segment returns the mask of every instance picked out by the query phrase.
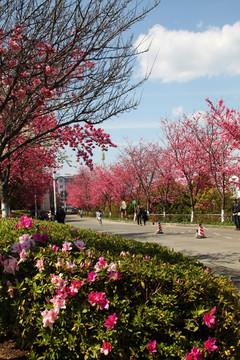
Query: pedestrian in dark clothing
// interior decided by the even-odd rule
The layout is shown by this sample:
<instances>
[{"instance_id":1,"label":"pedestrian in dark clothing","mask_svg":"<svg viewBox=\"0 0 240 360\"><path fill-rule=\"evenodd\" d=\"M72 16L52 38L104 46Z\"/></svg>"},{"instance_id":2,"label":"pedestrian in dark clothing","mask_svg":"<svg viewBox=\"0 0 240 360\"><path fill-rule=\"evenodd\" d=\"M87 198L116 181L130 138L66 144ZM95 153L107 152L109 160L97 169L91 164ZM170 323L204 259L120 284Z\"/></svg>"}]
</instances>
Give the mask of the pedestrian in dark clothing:
<instances>
[{"instance_id":1,"label":"pedestrian in dark clothing","mask_svg":"<svg viewBox=\"0 0 240 360\"><path fill-rule=\"evenodd\" d=\"M138 204L136 211L137 219L137 223L138 225L142 225L142 210L140 206Z\"/></svg>"},{"instance_id":2,"label":"pedestrian in dark clothing","mask_svg":"<svg viewBox=\"0 0 240 360\"><path fill-rule=\"evenodd\" d=\"M146 224L147 219L148 221L148 215L147 210L143 208L142 211L142 217L144 224L145 226Z\"/></svg>"},{"instance_id":3,"label":"pedestrian in dark clothing","mask_svg":"<svg viewBox=\"0 0 240 360\"><path fill-rule=\"evenodd\" d=\"M63 223L64 225L65 221L65 212L63 208L62 207L58 207L56 214L55 220L56 219L58 223Z\"/></svg>"},{"instance_id":4,"label":"pedestrian in dark clothing","mask_svg":"<svg viewBox=\"0 0 240 360\"><path fill-rule=\"evenodd\" d=\"M232 208L233 216L233 220L236 226L236 230L240 230L240 226L239 217L240 208L238 202L237 198L236 200L235 198L234 201Z\"/></svg>"}]
</instances>

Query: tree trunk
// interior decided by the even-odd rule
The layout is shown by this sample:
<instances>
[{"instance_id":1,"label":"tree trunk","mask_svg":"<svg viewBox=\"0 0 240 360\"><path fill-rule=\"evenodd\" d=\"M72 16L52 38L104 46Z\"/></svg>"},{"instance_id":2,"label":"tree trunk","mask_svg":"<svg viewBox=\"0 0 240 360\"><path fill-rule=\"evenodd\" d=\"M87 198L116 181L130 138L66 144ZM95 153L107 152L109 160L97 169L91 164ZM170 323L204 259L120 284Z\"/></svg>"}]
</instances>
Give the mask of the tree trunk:
<instances>
[{"instance_id":1,"label":"tree trunk","mask_svg":"<svg viewBox=\"0 0 240 360\"><path fill-rule=\"evenodd\" d=\"M2 182L1 184L0 182L1 196L1 202L2 218L6 218L8 217L10 212L9 210L8 193L8 185Z\"/></svg>"}]
</instances>

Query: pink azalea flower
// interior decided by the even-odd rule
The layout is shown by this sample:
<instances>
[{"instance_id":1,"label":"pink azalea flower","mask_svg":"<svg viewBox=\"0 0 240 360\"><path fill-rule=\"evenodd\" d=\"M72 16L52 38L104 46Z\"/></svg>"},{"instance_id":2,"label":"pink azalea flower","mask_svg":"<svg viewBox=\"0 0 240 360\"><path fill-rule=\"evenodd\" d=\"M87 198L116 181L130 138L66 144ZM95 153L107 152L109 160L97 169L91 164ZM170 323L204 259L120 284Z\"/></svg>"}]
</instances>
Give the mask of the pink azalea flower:
<instances>
[{"instance_id":1,"label":"pink azalea flower","mask_svg":"<svg viewBox=\"0 0 240 360\"><path fill-rule=\"evenodd\" d=\"M66 299L61 293L59 294L54 296L54 297L49 301L54 304L54 308L57 309L65 309L66 307Z\"/></svg>"},{"instance_id":2,"label":"pink azalea flower","mask_svg":"<svg viewBox=\"0 0 240 360\"><path fill-rule=\"evenodd\" d=\"M116 315L116 313L112 314L114 315L109 315L107 320L105 321L104 326L107 327L107 330L110 330L114 328L114 326L116 323L118 319Z\"/></svg>"},{"instance_id":3,"label":"pink azalea flower","mask_svg":"<svg viewBox=\"0 0 240 360\"><path fill-rule=\"evenodd\" d=\"M43 327L50 327L51 331L53 328L53 324L58 318L59 309L57 308L49 310L46 309L45 311L41 312L41 314L43 317Z\"/></svg>"},{"instance_id":4,"label":"pink azalea flower","mask_svg":"<svg viewBox=\"0 0 240 360\"><path fill-rule=\"evenodd\" d=\"M109 307L109 300L105 298L105 293L103 292L91 292L88 297L88 302L93 306L99 305L100 310L107 309L108 311Z\"/></svg>"},{"instance_id":5,"label":"pink azalea flower","mask_svg":"<svg viewBox=\"0 0 240 360\"><path fill-rule=\"evenodd\" d=\"M108 355L112 348L111 344L108 342L103 342L102 347L100 351L102 353L105 355Z\"/></svg>"},{"instance_id":6,"label":"pink azalea flower","mask_svg":"<svg viewBox=\"0 0 240 360\"><path fill-rule=\"evenodd\" d=\"M214 314L216 311L216 307L214 307L211 311L210 313L205 313L205 316L204 314L203 320L206 326L210 328L213 328L215 324L216 323Z\"/></svg>"},{"instance_id":7,"label":"pink azalea flower","mask_svg":"<svg viewBox=\"0 0 240 360\"><path fill-rule=\"evenodd\" d=\"M27 259L28 253L24 248L20 253L19 256L20 254L20 261L19 259L18 264L20 264L20 263L25 261Z\"/></svg>"},{"instance_id":8,"label":"pink azalea flower","mask_svg":"<svg viewBox=\"0 0 240 360\"><path fill-rule=\"evenodd\" d=\"M112 281L116 281L122 278L121 273L119 272L111 272L109 275L110 280Z\"/></svg>"},{"instance_id":9,"label":"pink azalea flower","mask_svg":"<svg viewBox=\"0 0 240 360\"><path fill-rule=\"evenodd\" d=\"M57 275L50 274L52 284L54 284L56 288L57 289L62 290L67 284L67 280L62 279L62 274L60 273L61 274Z\"/></svg>"},{"instance_id":10,"label":"pink azalea flower","mask_svg":"<svg viewBox=\"0 0 240 360\"><path fill-rule=\"evenodd\" d=\"M77 266L75 260L73 262L69 261L66 261L67 272L68 271L72 273L74 273L76 268L77 268Z\"/></svg>"},{"instance_id":11,"label":"pink azalea flower","mask_svg":"<svg viewBox=\"0 0 240 360\"><path fill-rule=\"evenodd\" d=\"M74 243L75 246L80 250L84 250L86 246L86 244L82 241L76 240Z\"/></svg>"},{"instance_id":12,"label":"pink azalea flower","mask_svg":"<svg viewBox=\"0 0 240 360\"><path fill-rule=\"evenodd\" d=\"M108 266L107 265L107 263L104 259L104 257L100 257L98 263L97 264L102 267Z\"/></svg>"},{"instance_id":13,"label":"pink azalea flower","mask_svg":"<svg viewBox=\"0 0 240 360\"><path fill-rule=\"evenodd\" d=\"M8 291L9 297L12 298L13 298L14 294L14 289L13 291L12 285L10 281L7 281Z\"/></svg>"},{"instance_id":14,"label":"pink azalea flower","mask_svg":"<svg viewBox=\"0 0 240 360\"><path fill-rule=\"evenodd\" d=\"M148 350L150 354L157 352L156 347L156 340L151 341L150 339L149 344L147 347Z\"/></svg>"},{"instance_id":15,"label":"pink azalea flower","mask_svg":"<svg viewBox=\"0 0 240 360\"><path fill-rule=\"evenodd\" d=\"M58 251L59 247L54 244L51 245L50 243L49 247L50 249L56 252Z\"/></svg>"},{"instance_id":16,"label":"pink azalea flower","mask_svg":"<svg viewBox=\"0 0 240 360\"><path fill-rule=\"evenodd\" d=\"M87 282L94 282L97 276L97 275L94 271L90 271L92 272L88 273L87 280Z\"/></svg>"},{"instance_id":17,"label":"pink azalea flower","mask_svg":"<svg viewBox=\"0 0 240 360\"><path fill-rule=\"evenodd\" d=\"M70 242L64 241L62 247L62 253L66 253L67 251L71 251L72 249L72 243Z\"/></svg>"},{"instance_id":18,"label":"pink azalea flower","mask_svg":"<svg viewBox=\"0 0 240 360\"><path fill-rule=\"evenodd\" d=\"M39 270L40 271L44 270L44 259L42 256L41 259L36 262L36 266Z\"/></svg>"},{"instance_id":19,"label":"pink azalea flower","mask_svg":"<svg viewBox=\"0 0 240 360\"><path fill-rule=\"evenodd\" d=\"M213 340L210 336L207 341L205 343L205 348L209 354L213 351L217 349L218 348L215 344L216 340Z\"/></svg>"},{"instance_id":20,"label":"pink azalea flower","mask_svg":"<svg viewBox=\"0 0 240 360\"><path fill-rule=\"evenodd\" d=\"M187 353L185 357L185 360L203 360L202 354L198 348L193 347L191 351L191 353Z\"/></svg>"},{"instance_id":21,"label":"pink azalea flower","mask_svg":"<svg viewBox=\"0 0 240 360\"><path fill-rule=\"evenodd\" d=\"M109 272L113 272L116 271L117 267L117 264L115 263L110 263L107 271Z\"/></svg>"},{"instance_id":22,"label":"pink azalea flower","mask_svg":"<svg viewBox=\"0 0 240 360\"><path fill-rule=\"evenodd\" d=\"M21 225L25 228L29 228L33 226L34 225L34 221L32 219L25 215L23 215L20 219Z\"/></svg>"},{"instance_id":23,"label":"pink azalea flower","mask_svg":"<svg viewBox=\"0 0 240 360\"><path fill-rule=\"evenodd\" d=\"M18 267L18 262L16 258L12 257L9 257L11 258L2 261L2 264L4 268L3 272L11 274L15 274L15 271L20 269Z\"/></svg>"}]
</instances>

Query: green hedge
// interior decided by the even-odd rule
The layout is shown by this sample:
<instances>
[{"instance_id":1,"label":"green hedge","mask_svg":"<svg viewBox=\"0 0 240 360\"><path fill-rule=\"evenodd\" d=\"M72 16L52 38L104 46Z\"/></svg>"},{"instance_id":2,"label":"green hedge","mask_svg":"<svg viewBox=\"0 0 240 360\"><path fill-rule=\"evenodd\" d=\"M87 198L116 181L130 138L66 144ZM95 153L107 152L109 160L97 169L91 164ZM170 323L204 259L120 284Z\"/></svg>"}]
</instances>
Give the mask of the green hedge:
<instances>
[{"instance_id":1,"label":"green hedge","mask_svg":"<svg viewBox=\"0 0 240 360\"><path fill-rule=\"evenodd\" d=\"M107 357L112 360L159 359L163 360L176 359L183 360L220 359L239 360L240 346L240 337L239 324L240 318L239 295L230 280L223 277L217 277L197 261L153 243L143 243L93 231L74 228L70 226L40 221L31 222L26 218L0 220L0 308L0 332L2 340L7 337L16 338L20 346L30 350L29 359L48 360L103 359ZM84 243L86 248L81 249ZM26 251L20 251L25 247Z\"/></svg>"}]
</instances>

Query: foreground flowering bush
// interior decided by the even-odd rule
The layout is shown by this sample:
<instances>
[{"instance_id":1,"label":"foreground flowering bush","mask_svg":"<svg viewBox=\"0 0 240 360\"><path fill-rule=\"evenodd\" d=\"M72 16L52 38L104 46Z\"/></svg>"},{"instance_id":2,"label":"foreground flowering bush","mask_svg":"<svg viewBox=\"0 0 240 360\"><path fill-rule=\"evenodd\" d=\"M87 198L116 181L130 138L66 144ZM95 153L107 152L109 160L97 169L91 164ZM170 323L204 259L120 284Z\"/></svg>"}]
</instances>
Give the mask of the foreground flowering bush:
<instances>
[{"instance_id":1,"label":"foreground flowering bush","mask_svg":"<svg viewBox=\"0 0 240 360\"><path fill-rule=\"evenodd\" d=\"M0 318L1 323L0 330L2 339L7 336L16 338L20 346L29 348L29 359L108 359L169 359L190 360L213 359L239 359L240 347L240 335L239 326L240 314L239 297L230 281L221 277L215 277L209 269L205 269L200 263L182 255L153 244L130 241L102 233L72 228L66 225L36 221L23 217L17 221L12 219L0 220L0 305L1 309Z\"/></svg>"}]
</instances>

